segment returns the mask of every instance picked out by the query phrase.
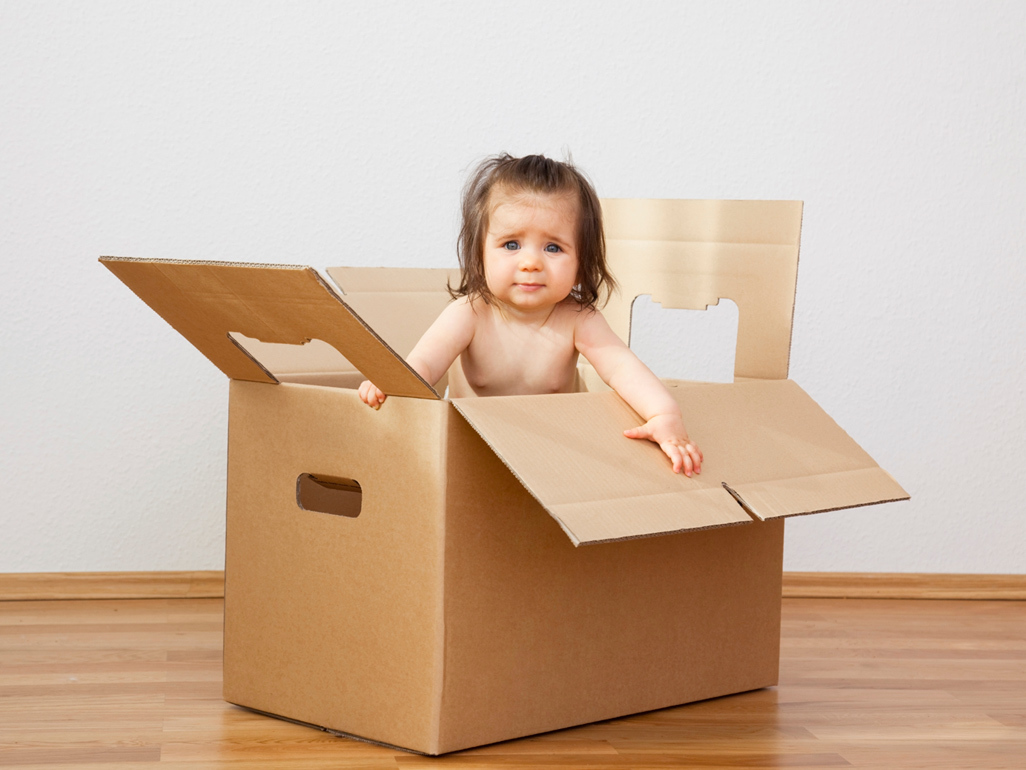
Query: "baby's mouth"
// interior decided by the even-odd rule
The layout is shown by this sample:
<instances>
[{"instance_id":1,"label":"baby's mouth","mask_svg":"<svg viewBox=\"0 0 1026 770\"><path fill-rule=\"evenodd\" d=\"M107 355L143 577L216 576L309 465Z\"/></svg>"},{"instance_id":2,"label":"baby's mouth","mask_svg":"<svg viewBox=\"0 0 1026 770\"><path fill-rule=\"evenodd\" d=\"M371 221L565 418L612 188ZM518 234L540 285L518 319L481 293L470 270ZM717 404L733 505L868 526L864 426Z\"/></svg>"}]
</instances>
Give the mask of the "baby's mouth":
<instances>
[{"instance_id":1,"label":"baby's mouth","mask_svg":"<svg viewBox=\"0 0 1026 770\"><path fill-rule=\"evenodd\" d=\"M519 283L515 285L525 291L534 291L543 288L545 284L537 283Z\"/></svg>"}]
</instances>

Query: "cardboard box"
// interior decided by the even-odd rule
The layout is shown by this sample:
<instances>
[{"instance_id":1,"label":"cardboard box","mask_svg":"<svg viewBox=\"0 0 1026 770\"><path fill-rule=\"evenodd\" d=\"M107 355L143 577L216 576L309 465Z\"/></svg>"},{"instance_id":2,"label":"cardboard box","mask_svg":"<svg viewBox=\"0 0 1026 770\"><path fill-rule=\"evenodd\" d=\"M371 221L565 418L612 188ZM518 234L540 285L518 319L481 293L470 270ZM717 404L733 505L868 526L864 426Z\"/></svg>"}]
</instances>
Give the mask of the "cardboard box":
<instances>
[{"instance_id":1,"label":"cardboard box","mask_svg":"<svg viewBox=\"0 0 1026 770\"><path fill-rule=\"evenodd\" d=\"M445 303L446 270L331 269L342 295L310 268L104 258L102 262L230 377L224 698L241 706L380 743L435 754L772 685L778 674L783 517L906 498L907 494L796 385L786 380L802 208L799 202L605 201L609 261L624 290L605 310L610 323L627 338L632 300L645 292L666 306L703 308L727 296L740 307L735 383L668 382L706 459L701 476L674 475L656 445L622 438L622 430L640 423L636 414L583 367L591 393L444 401L401 360ZM352 390L364 374L391 396L380 412L367 408Z\"/></svg>"}]
</instances>

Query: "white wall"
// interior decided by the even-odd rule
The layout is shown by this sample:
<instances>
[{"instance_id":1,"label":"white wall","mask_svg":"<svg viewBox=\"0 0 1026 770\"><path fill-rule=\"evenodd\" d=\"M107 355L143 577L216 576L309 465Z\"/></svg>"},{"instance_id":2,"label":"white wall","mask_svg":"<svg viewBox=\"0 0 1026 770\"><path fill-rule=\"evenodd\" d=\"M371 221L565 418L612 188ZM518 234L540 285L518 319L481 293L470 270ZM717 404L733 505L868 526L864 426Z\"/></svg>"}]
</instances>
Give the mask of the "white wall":
<instances>
[{"instance_id":1,"label":"white wall","mask_svg":"<svg viewBox=\"0 0 1026 770\"><path fill-rule=\"evenodd\" d=\"M1026 573L1026 530L1018 483L1026 456L1024 257L1026 238L1026 47L1023 3L867 3L659 2L497 3L0 2L0 405L0 571L203 569L222 566L227 386L221 374L95 261L101 255L363 265L452 265L457 196L467 167L487 153L571 152L605 197L802 199L806 202L791 375L913 494L913 502L813 516L788 524L787 570Z\"/></svg>"}]
</instances>

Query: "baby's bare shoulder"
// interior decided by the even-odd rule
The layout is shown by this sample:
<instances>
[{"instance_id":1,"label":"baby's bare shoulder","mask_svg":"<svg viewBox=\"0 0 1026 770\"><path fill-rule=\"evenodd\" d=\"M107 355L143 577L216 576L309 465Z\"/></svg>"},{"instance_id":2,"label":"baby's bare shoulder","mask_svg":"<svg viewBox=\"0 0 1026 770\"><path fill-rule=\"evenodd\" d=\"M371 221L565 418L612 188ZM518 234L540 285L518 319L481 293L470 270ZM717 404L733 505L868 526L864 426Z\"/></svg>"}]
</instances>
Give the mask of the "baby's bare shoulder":
<instances>
[{"instance_id":1,"label":"baby's bare shoulder","mask_svg":"<svg viewBox=\"0 0 1026 770\"><path fill-rule=\"evenodd\" d=\"M559 305L557 309L565 319L578 328L584 325L588 325L596 323L604 323L604 318L600 311L594 307L581 305L568 299Z\"/></svg>"},{"instance_id":2,"label":"baby's bare shoulder","mask_svg":"<svg viewBox=\"0 0 1026 770\"><path fill-rule=\"evenodd\" d=\"M446 305L425 335L427 337L448 337L460 340L468 340L473 337L474 331L477 324L477 316L474 311L471 302L465 297L459 297Z\"/></svg>"},{"instance_id":3,"label":"baby's bare shoulder","mask_svg":"<svg viewBox=\"0 0 1026 770\"><path fill-rule=\"evenodd\" d=\"M606 345L612 343L619 339L612 330L601 311L593 307L578 307L574 323L574 340L579 350L583 351L599 345Z\"/></svg>"},{"instance_id":4,"label":"baby's bare shoulder","mask_svg":"<svg viewBox=\"0 0 1026 770\"><path fill-rule=\"evenodd\" d=\"M454 299L445 306L440 316L446 316L452 319L460 319L467 321L473 318L476 314L474 306L474 301L467 297L463 296Z\"/></svg>"}]
</instances>

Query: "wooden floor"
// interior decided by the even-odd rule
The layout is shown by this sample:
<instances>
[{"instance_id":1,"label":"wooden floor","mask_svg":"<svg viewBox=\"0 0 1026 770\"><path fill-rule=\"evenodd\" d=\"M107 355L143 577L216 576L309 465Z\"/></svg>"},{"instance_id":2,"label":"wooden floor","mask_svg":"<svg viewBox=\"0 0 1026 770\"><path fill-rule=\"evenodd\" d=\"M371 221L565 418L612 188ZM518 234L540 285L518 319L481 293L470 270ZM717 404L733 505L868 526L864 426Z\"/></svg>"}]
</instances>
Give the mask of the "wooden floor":
<instances>
[{"instance_id":1,"label":"wooden floor","mask_svg":"<svg viewBox=\"0 0 1026 770\"><path fill-rule=\"evenodd\" d=\"M220 701L222 606L221 599L0 602L0 767L53 768L333 768L496 767L653 768L686 767L1026 768L1026 602L784 599L781 684L775 688L620 719L437 758L422 757L344 739L235 708Z\"/></svg>"}]
</instances>

